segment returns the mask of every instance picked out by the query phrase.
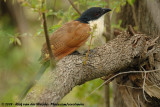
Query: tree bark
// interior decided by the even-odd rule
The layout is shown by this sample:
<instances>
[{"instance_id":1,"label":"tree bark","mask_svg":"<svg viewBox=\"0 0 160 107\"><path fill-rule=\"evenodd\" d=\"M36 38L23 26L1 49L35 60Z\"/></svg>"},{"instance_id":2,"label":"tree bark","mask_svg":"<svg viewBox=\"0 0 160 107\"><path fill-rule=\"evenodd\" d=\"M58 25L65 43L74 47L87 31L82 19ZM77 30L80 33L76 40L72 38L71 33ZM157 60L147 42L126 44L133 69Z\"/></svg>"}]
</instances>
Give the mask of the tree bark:
<instances>
[{"instance_id":1,"label":"tree bark","mask_svg":"<svg viewBox=\"0 0 160 107\"><path fill-rule=\"evenodd\" d=\"M33 87L32 91L28 93L24 100L24 102L44 102L49 104L52 103L57 103L76 86L84 83L88 81L108 75L113 75L118 72L120 72L127 69L132 66L136 66L138 61L139 62L140 62L146 59L148 55L151 55L148 53L152 53L157 50L155 43L153 46L151 40L144 35L142 34L137 34L133 36L131 35L127 32L123 32L113 40L110 41L106 44L100 47L96 48L91 52L90 53L86 64L84 65L83 63L84 55L68 55L58 62L56 67L53 71L47 72L46 72L35 87ZM153 47L152 47L147 43L151 44Z\"/></svg>"},{"instance_id":2,"label":"tree bark","mask_svg":"<svg viewBox=\"0 0 160 107\"><path fill-rule=\"evenodd\" d=\"M156 73L151 73L147 75L146 80L147 80L144 86L145 93L145 97L143 91L143 80L144 76L143 75L139 75L125 76L127 77L122 76L116 79L114 86L115 86L114 97L114 103L115 107L117 107L118 104L119 106L120 107L133 107L137 106L144 107L159 107L160 105L160 96L159 98L160 88L159 90L160 84L159 86L160 78L159 80L160 73L158 72ZM159 37L160 31L160 4L160 0L136 0L133 6L135 7L134 9L131 5L127 4L123 7L122 8L121 13L118 15L117 20L121 19L122 21L121 27L126 28L127 25L131 25L137 27L139 31L148 35L153 38L153 37L157 37L157 34ZM142 65L147 70L160 68L160 64L159 62L160 54L155 54L157 55L151 55L146 62L146 64ZM126 78L123 82L122 78ZM133 16L135 13L135 19L134 16ZM138 23L138 26L135 25Z\"/></svg>"}]
</instances>

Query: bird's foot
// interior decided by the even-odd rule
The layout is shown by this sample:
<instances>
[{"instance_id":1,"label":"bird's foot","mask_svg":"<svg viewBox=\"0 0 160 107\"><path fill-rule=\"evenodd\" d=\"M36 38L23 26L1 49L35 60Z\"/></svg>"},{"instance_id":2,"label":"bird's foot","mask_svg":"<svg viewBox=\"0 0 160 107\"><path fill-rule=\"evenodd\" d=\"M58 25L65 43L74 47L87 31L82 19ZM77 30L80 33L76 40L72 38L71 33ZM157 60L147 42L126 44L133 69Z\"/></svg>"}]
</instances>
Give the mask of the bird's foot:
<instances>
[{"instance_id":1,"label":"bird's foot","mask_svg":"<svg viewBox=\"0 0 160 107\"><path fill-rule=\"evenodd\" d=\"M89 54L87 49L83 54L84 55L86 55L88 52L88 56L92 55L90 53L96 52L95 51L95 49L91 49L90 51L89 49Z\"/></svg>"},{"instance_id":2,"label":"bird's foot","mask_svg":"<svg viewBox=\"0 0 160 107\"><path fill-rule=\"evenodd\" d=\"M71 55L79 55L81 54L77 51L72 52L74 53L68 54Z\"/></svg>"}]
</instances>

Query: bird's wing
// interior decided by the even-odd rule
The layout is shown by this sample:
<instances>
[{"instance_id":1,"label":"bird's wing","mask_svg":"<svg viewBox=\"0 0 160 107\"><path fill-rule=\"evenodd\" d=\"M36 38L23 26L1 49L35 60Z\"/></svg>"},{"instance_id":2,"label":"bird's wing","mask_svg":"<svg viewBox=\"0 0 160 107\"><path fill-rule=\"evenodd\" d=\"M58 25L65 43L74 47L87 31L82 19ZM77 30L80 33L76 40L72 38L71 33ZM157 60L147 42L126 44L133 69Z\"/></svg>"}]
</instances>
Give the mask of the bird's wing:
<instances>
[{"instance_id":1,"label":"bird's wing","mask_svg":"<svg viewBox=\"0 0 160 107\"><path fill-rule=\"evenodd\" d=\"M54 55L58 60L69 54L73 52L86 42L90 34L89 35L90 29L90 28L88 24L82 23L78 21L73 21L69 22L64 25L56 31L54 32L50 38L50 40L52 51ZM46 42L43 46L42 51L42 57L43 55L45 60L46 58L46 53L48 57L49 54L48 53Z\"/></svg>"}]
</instances>

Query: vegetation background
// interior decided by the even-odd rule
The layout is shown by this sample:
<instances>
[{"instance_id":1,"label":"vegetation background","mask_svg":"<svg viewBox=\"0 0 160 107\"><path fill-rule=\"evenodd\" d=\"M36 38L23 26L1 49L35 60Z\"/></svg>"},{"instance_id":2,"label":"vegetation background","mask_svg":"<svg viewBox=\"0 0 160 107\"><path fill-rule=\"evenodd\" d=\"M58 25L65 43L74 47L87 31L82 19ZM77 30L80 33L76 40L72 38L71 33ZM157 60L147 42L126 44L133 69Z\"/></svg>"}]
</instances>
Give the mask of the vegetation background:
<instances>
[{"instance_id":1,"label":"vegetation background","mask_svg":"<svg viewBox=\"0 0 160 107\"><path fill-rule=\"evenodd\" d=\"M49 34L50 35L57 29L67 22L73 20L78 19L79 15L67 0L45 0L45 6L41 9L42 0L0 0L0 102L9 102L16 103L18 97L25 88L30 81L34 76L40 67L41 64L38 61L41 54L41 49L42 45L45 41L44 33L42 23L42 12L45 12L47 17L47 23ZM93 90L103 83L103 80L97 79L86 83L80 86L75 87L68 95L64 97L61 103L84 103L86 107L101 107L105 106L105 91L104 87L99 88L96 92L91 95L89 95ZM116 20L116 14L120 12L122 6L126 4L133 5L134 0L77 0L72 0L78 9L82 12L87 9L91 7L97 6L102 7L110 7L113 11L105 17L110 19L106 21L106 27L108 24L111 30L109 32L107 29L104 31L104 35L108 40L113 37L108 37L107 34L112 35L112 29L117 28L124 29L120 27L122 20ZM112 84L110 84L110 90L109 88L110 93L109 97L111 103L113 98L112 93Z\"/></svg>"}]
</instances>

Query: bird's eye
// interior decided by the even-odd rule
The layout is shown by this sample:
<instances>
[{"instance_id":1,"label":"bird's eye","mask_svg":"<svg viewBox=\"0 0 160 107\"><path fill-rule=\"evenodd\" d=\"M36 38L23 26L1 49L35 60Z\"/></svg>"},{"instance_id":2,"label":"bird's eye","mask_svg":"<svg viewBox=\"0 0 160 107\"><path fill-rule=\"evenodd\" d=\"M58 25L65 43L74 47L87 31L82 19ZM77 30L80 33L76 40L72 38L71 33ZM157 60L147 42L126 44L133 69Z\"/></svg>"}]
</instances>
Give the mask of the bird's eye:
<instances>
[{"instance_id":1,"label":"bird's eye","mask_svg":"<svg viewBox=\"0 0 160 107\"><path fill-rule=\"evenodd\" d=\"M95 13L95 16L98 16L99 14L100 13Z\"/></svg>"}]
</instances>

